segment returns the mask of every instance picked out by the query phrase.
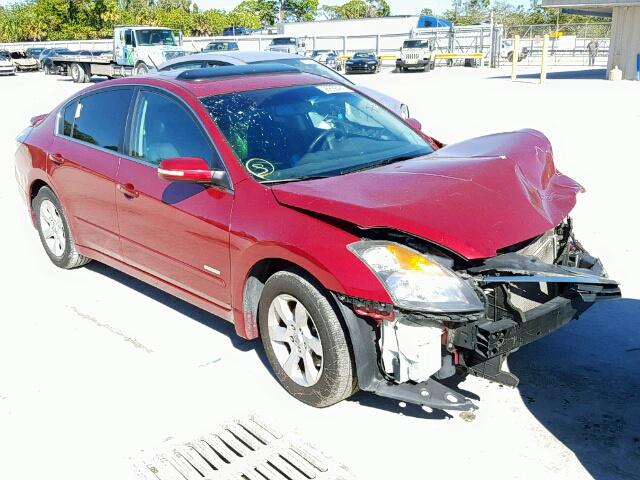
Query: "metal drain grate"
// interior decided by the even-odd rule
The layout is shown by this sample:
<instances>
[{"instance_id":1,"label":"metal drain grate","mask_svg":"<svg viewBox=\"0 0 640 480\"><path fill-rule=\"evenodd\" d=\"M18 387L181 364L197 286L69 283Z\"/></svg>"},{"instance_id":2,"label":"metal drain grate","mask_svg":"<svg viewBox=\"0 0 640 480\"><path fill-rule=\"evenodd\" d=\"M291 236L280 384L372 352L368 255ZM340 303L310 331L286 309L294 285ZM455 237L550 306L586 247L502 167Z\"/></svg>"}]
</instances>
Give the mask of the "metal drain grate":
<instances>
[{"instance_id":1,"label":"metal drain grate","mask_svg":"<svg viewBox=\"0 0 640 480\"><path fill-rule=\"evenodd\" d=\"M136 463L135 467L138 478L146 480L200 480L204 479L229 480L351 480L355 478L342 466L337 464L311 446L301 440L285 436L253 415L247 419L237 420L227 423L214 433L205 434L196 440L170 446L142 461Z\"/></svg>"}]
</instances>

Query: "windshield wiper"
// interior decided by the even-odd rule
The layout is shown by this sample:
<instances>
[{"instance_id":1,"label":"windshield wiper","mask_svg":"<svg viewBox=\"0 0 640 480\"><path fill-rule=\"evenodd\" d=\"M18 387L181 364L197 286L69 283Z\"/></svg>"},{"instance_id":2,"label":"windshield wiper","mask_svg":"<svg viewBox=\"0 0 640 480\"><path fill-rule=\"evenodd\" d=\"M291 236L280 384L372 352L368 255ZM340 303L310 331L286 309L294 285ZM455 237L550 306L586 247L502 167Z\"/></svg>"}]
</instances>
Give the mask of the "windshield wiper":
<instances>
[{"instance_id":1,"label":"windshield wiper","mask_svg":"<svg viewBox=\"0 0 640 480\"><path fill-rule=\"evenodd\" d=\"M329 175L307 175L305 176L294 177L283 179L275 179L262 181L259 183L266 184L271 184L284 183L301 181L306 180L310 180L328 178L331 176Z\"/></svg>"},{"instance_id":2,"label":"windshield wiper","mask_svg":"<svg viewBox=\"0 0 640 480\"><path fill-rule=\"evenodd\" d=\"M402 155L394 157L389 158L381 161L368 164L356 167L352 169L347 169L340 171L340 175L362 171L377 167L411 159L416 158L424 154L419 154L415 155L413 154L411 155Z\"/></svg>"}]
</instances>

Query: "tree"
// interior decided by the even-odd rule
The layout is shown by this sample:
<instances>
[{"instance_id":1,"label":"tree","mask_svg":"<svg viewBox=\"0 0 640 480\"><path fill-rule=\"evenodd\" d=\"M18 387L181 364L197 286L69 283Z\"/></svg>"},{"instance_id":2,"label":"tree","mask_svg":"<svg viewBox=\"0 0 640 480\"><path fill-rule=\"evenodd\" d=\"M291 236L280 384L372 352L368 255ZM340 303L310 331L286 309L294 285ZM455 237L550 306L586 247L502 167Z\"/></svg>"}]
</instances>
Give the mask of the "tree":
<instances>
[{"instance_id":1,"label":"tree","mask_svg":"<svg viewBox=\"0 0 640 480\"><path fill-rule=\"evenodd\" d=\"M324 6L322 10L324 15L328 18L344 19L365 18L371 17L386 16L390 15L390 8L386 0L351 0L344 4L337 6Z\"/></svg>"},{"instance_id":2,"label":"tree","mask_svg":"<svg viewBox=\"0 0 640 480\"><path fill-rule=\"evenodd\" d=\"M421 16L434 16L433 10L431 8L427 7L426 7L422 9L420 13Z\"/></svg>"},{"instance_id":3,"label":"tree","mask_svg":"<svg viewBox=\"0 0 640 480\"><path fill-rule=\"evenodd\" d=\"M252 14L258 17L262 25L267 26L273 25L276 23L278 15L278 2L275 0L244 0L234 8L233 12L243 12Z\"/></svg>"},{"instance_id":4,"label":"tree","mask_svg":"<svg viewBox=\"0 0 640 480\"><path fill-rule=\"evenodd\" d=\"M391 12L388 4L386 0L366 0L369 5L368 10L368 17L376 17L376 16L380 17L389 16Z\"/></svg>"},{"instance_id":5,"label":"tree","mask_svg":"<svg viewBox=\"0 0 640 480\"><path fill-rule=\"evenodd\" d=\"M229 21L225 12L218 10L209 10L202 12L198 12L192 15L191 24L191 31L192 35L201 36L207 36L220 35L225 27L229 25Z\"/></svg>"},{"instance_id":6,"label":"tree","mask_svg":"<svg viewBox=\"0 0 640 480\"><path fill-rule=\"evenodd\" d=\"M236 11L234 10L227 15L226 20L227 26L242 26L253 29L258 28L261 26L260 18L256 15L252 13L243 11Z\"/></svg>"},{"instance_id":7,"label":"tree","mask_svg":"<svg viewBox=\"0 0 640 480\"><path fill-rule=\"evenodd\" d=\"M280 0L282 3L282 7L284 15L286 21L313 21L317 15L319 0Z\"/></svg>"}]
</instances>

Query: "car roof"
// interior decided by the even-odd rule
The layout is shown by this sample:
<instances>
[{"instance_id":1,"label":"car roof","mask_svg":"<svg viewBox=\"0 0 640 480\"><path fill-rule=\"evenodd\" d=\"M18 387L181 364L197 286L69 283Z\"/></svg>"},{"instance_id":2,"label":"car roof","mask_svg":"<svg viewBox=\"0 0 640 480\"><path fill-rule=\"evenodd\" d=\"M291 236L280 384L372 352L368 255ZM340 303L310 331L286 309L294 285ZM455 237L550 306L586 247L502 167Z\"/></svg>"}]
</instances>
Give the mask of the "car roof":
<instances>
[{"instance_id":1,"label":"car roof","mask_svg":"<svg viewBox=\"0 0 640 480\"><path fill-rule=\"evenodd\" d=\"M218 67L206 69L199 69L194 75L192 70L172 70L150 74L138 77L126 77L96 84L96 88L105 87L109 85L128 84L164 86L171 85L176 86L199 98L230 93L281 87L327 84L337 84L337 82L325 77L308 73L304 73L291 68L279 70L274 68L256 72L256 66L223 67L233 69L229 75L221 74L222 69ZM203 78L208 70L212 72L210 78Z\"/></svg>"},{"instance_id":2,"label":"car roof","mask_svg":"<svg viewBox=\"0 0 640 480\"><path fill-rule=\"evenodd\" d=\"M251 63L263 61L285 59L305 58L298 55L280 52L244 51L220 51L218 52L204 52L175 58L160 65L159 68L163 68L168 66L187 61L210 60L219 60L221 56L235 64Z\"/></svg>"}]
</instances>

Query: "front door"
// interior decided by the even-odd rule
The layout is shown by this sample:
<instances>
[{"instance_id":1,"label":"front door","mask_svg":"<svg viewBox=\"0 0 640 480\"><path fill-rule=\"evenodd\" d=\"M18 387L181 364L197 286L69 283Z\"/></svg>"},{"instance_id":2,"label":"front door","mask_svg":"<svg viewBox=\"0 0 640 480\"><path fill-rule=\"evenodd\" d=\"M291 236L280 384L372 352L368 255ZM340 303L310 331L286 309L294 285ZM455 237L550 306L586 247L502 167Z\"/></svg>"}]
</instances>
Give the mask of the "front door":
<instances>
[{"instance_id":1,"label":"front door","mask_svg":"<svg viewBox=\"0 0 640 480\"><path fill-rule=\"evenodd\" d=\"M135 64L134 51L135 53L136 42L134 30L130 29L121 29L114 39L114 51L115 61L118 65L129 66L134 66Z\"/></svg>"},{"instance_id":2,"label":"front door","mask_svg":"<svg viewBox=\"0 0 640 480\"><path fill-rule=\"evenodd\" d=\"M158 178L157 167L162 159L180 157L203 157L214 169L223 169L222 163L207 134L187 105L173 96L154 90L142 89L138 94L132 119L126 157L122 159L117 178L118 185L117 206L122 250L125 261L146 272L215 304L223 314L230 309L231 299L230 293L229 226L233 195L230 190L189 183L169 182Z\"/></svg>"},{"instance_id":3,"label":"front door","mask_svg":"<svg viewBox=\"0 0 640 480\"><path fill-rule=\"evenodd\" d=\"M124 127L134 89L127 87L120 87L102 91L94 91L71 102L62 109L55 136L48 153L48 170L57 193L61 199L72 227L76 243L116 258L120 258L120 246L115 205L115 183L123 145Z\"/></svg>"}]
</instances>

